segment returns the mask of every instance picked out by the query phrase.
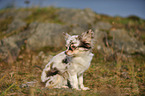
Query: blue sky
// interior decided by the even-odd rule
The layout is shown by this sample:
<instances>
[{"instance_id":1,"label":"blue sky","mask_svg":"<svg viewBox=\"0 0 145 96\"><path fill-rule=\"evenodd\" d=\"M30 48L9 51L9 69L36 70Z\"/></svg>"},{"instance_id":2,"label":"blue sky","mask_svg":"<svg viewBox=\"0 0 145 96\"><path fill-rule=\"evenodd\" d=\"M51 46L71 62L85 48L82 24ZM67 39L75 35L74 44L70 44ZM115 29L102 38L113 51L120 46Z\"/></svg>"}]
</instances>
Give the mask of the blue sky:
<instances>
[{"instance_id":1,"label":"blue sky","mask_svg":"<svg viewBox=\"0 0 145 96\"><path fill-rule=\"evenodd\" d=\"M90 8L97 13L106 14L106 15L115 16L119 16L126 17L130 15L135 15L140 17L144 19L145 19L145 0L29 0L30 2L29 7L38 6L44 7L52 5L58 7L76 8L84 9L85 8ZM0 0L0 9L4 8L9 5L11 4L15 5L16 8L24 7L28 6L23 2L26 0Z\"/></svg>"}]
</instances>

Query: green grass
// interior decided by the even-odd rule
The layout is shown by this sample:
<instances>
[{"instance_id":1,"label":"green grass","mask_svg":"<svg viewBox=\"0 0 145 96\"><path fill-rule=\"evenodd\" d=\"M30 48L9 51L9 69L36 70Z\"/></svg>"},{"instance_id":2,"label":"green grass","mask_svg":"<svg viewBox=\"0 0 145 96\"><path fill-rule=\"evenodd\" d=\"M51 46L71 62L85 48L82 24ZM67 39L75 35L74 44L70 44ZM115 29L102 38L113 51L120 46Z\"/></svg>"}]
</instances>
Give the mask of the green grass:
<instances>
[{"instance_id":1,"label":"green grass","mask_svg":"<svg viewBox=\"0 0 145 96\"><path fill-rule=\"evenodd\" d=\"M12 22L13 18L14 17L10 16L4 19L0 19L0 28L1 26L0 31L0 40L2 38L7 34L6 31L8 29L8 25Z\"/></svg>"},{"instance_id":2,"label":"green grass","mask_svg":"<svg viewBox=\"0 0 145 96\"><path fill-rule=\"evenodd\" d=\"M9 17L4 19L0 19L0 24L1 28L0 29L0 33L7 30L8 28L8 24L10 24L12 22L13 18L14 17L9 16Z\"/></svg>"},{"instance_id":3,"label":"green grass","mask_svg":"<svg viewBox=\"0 0 145 96\"><path fill-rule=\"evenodd\" d=\"M59 9L58 8L51 7L47 8L41 8L29 9L27 9L33 13L24 20L28 23L37 22L55 23L62 24L64 23L62 21L58 19L58 17L56 13Z\"/></svg>"},{"instance_id":4,"label":"green grass","mask_svg":"<svg viewBox=\"0 0 145 96\"><path fill-rule=\"evenodd\" d=\"M3 94L7 95L11 94L24 95L35 94L35 96L52 95L64 96L68 95L75 96L99 96L106 95L110 94L110 96L115 95L113 96L124 95L141 95L145 94L144 91L145 90L143 86L144 86L145 74L145 62L144 57L140 56L124 57L117 57L117 61L113 60L111 61L107 61L103 60L107 57L104 57L101 53L95 52L94 51L95 55L92 61L90 68L85 72L84 77L84 85L89 87L92 90L86 91L80 91L69 89L49 89L44 87L40 80L41 73L42 71L37 67L35 66L44 67L43 58L41 57L42 56L38 57L38 52L24 52L20 54L20 59L14 63L10 65L8 64L6 68L5 65L7 64L2 63L0 70L2 70L1 73L0 77L2 78L0 81L0 93ZM31 81L35 81L36 80L37 81L34 85L33 87L20 87L21 85ZM55 55L59 52L53 51L48 51L47 55L44 56ZM11 85L15 83L13 82L18 82L14 84L16 85L14 86Z\"/></svg>"}]
</instances>

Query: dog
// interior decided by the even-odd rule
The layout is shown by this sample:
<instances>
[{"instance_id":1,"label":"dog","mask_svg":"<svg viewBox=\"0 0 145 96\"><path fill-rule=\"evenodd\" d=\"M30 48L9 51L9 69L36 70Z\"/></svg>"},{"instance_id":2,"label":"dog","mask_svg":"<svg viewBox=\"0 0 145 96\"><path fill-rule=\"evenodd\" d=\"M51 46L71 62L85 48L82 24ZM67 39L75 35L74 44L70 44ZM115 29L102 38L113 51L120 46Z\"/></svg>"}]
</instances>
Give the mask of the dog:
<instances>
[{"instance_id":1,"label":"dog","mask_svg":"<svg viewBox=\"0 0 145 96\"><path fill-rule=\"evenodd\" d=\"M83 73L88 69L90 65L94 54L92 52L94 32L91 29L86 32L85 32L80 35L74 35L72 36L67 33L63 33L66 41L66 51L64 51L58 54L52 58L48 64L47 64L43 70L41 77L42 82L46 82L45 87L54 88L72 88L78 90L89 90L89 88L88 87L84 87L83 80Z\"/></svg>"}]
</instances>

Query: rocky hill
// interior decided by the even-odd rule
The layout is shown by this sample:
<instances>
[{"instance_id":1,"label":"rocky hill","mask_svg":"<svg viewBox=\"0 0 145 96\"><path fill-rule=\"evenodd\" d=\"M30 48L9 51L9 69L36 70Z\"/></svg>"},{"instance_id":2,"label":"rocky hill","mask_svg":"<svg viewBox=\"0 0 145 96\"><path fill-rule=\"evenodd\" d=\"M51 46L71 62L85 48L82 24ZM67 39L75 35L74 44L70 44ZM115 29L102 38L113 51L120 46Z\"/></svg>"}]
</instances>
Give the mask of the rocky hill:
<instances>
[{"instance_id":1,"label":"rocky hill","mask_svg":"<svg viewBox=\"0 0 145 96\"><path fill-rule=\"evenodd\" d=\"M115 51L119 51L124 50L122 51L128 54L134 54L138 53L141 54L145 54L145 21L138 18L139 17L132 16L127 18L115 17L111 17L103 15L96 14L96 13L89 9L79 10L81 9L76 9L58 8L50 7L48 8L43 8L21 9L12 9L2 10L0 13L0 27L1 25L0 32L0 55L1 61L3 60L7 60L9 57L9 55L13 55L12 56L15 60L21 51L22 47L26 46L27 51L28 50L39 50L43 48L49 47L60 48L64 46L64 39L62 36L62 32L67 32L71 34L80 34L85 31L92 28L95 33L95 46L96 50L101 50L101 51L105 50L105 52L110 52L111 54L111 49L112 47Z\"/></svg>"}]
</instances>

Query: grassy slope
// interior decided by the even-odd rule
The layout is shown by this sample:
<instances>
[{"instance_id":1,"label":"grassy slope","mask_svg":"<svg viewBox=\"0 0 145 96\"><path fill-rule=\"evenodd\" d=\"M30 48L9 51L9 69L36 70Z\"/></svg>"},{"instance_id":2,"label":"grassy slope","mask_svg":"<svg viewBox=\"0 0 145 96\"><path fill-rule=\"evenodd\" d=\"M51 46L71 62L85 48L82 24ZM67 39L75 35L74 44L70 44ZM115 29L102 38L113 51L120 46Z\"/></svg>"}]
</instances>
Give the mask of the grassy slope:
<instances>
[{"instance_id":1,"label":"grassy slope","mask_svg":"<svg viewBox=\"0 0 145 96\"><path fill-rule=\"evenodd\" d=\"M79 91L68 89L50 89L44 88L44 87L40 80L41 71L38 67L38 66L43 67L45 67L41 65L43 64L43 60L42 56L38 58L38 52L27 52L23 50L17 60L17 61L11 64L5 63L4 62L0 63L0 94L5 95L29 95L29 94L37 96L52 95L60 95L58 96L71 95L77 96L84 95L82 96L87 95L93 96L102 95L108 96L108 95L112 96L123 95L139 95L137 94L143 95L145 91L145 59L144 61L145 56L135 55L137 56L125 57L127 56L121 57L114 57L116 58L109 61L106 60L106 58L103 53L100 53L95 50L93 51L95 55L93 59L92 63L89 69L85 72L84 77L84 84L92 89L89 91ZM135 34L135 35L139 40L143 40L145 43L145 34L144 36L145 30L145 21L135 17L126 18L116 17L110 17L96 14L96 18L98 21L102 21L111 23L114 26L111 28L122 28L128 31L130 35ZM28 10L33 12L32 15L25 19L25 20L28 24L35 21L39 22L43 22L58 23L65 24L56 18L58 17L53 12L57 11L57 9L53 8L54 9L48 8L44 8L44 10L40 9L20 9L21 11ZM10 24L12 19L12 16L8 19L0 20L1 27L0 32L0 34L2 34L0 38L8 37L9 35L4 34L4 32L7 28L8 24ZM49 48L45 48L47 49L44 49L48 55L52 55L53 56L62 51L62 50L58 49L60 50ZM37 81L34 85L33 87L28 87L26 86L22 87L22 84L24 84L31 81L35 81L36 80ZM48 15L44 15L47 13L52 13ZM56 11L51 11L54 10ZM107 55L109 54L104 54Z\"/></svg>"}]
</instances>

